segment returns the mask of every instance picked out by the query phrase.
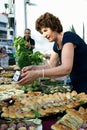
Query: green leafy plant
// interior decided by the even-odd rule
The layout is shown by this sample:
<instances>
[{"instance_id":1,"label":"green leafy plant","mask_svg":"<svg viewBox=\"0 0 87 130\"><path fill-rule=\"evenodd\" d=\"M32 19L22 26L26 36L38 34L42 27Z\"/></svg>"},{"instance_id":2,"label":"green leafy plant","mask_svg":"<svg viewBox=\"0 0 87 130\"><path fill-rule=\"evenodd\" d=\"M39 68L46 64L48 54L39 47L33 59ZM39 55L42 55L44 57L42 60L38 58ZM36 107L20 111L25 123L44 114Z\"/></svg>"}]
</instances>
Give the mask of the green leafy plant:
<instances>
[{"instance_id":1,"label":"green leafy plant","mask_svg":"<svg viewBox=\"0 0 87 130\"><path fill-rule=\"evenodd\" d=\"M21 70L24 66L33 65L37 65L43 62L43 58L44 58L43 54L39 51L32 53L32 52L28 46L27 47L26 42L20 35L18 38L17 36L14 40L14 43L13 44L16 49L16 53L18 61L18 65L20 68Z\"/></svg>"},{"instance_id":2,"label":"green leafy plant","mask_svg":"<svg viewBox=\"0 0 87 130\"><path fill-rule=\"evenodd\" d=\"M73 25L70 27L70 31L74 33L76 33L74 26Z\"/></svg>"},{"instance_id":3,"label":"green leafy plant","mask_svg":"<svg viewBox=\"0 0 87 130\"><path fill-rule=\"evenodd\" d=\"M82 34L83 32L82 37L84 41L85 39L85 27L83 22L83 30ZM74 33L76 33L76 31L73 25L72 25L69 30Z\"/></svg>"},{"instance_id":4,"label":"green leafy plant","mask_svg":"<svg viewBox=\"0 0 87 130\"><path fill-rule=\"evenodd\" d=\"M83 40L85 40L85 27L83 22Z\"/></svg>"}]
</instances>

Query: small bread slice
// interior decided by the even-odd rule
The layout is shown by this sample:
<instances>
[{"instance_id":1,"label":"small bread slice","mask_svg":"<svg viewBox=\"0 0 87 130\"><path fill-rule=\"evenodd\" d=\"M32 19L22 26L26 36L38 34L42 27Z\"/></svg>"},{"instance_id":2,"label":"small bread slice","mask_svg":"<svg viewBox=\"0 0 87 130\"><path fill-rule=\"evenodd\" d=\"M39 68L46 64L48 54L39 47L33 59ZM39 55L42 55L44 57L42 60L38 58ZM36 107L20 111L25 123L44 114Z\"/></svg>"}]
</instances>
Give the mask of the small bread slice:
<instances>
[{"instance_id":1,"label":"small bread slice","mask_svg":"<svg viewBox=\"0 0 87 130\"><path fill-rule=\"evenodd\" d=\"M63 125L65 124L59 123L55 123L57 124L53 124L51 127L52 130L73 130L67 126Z\"/></svg>"}]
</instances>

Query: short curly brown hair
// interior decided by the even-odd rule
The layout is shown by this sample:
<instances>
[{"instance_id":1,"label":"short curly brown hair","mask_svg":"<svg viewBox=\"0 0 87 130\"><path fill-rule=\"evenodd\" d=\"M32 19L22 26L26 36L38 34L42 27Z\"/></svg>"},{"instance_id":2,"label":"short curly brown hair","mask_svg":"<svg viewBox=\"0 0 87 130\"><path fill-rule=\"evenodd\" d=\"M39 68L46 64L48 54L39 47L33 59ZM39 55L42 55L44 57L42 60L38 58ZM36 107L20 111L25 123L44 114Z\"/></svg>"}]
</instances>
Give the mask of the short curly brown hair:
<instances>
[{"instance_id":1,"label":"short curly brown hair","mask_svg":"<svg viewBox=\"0 0 87 130\"><path fill-rule=\"evenodd\" d=\"M52 14L48 12L46 12L46 13L40 16L36 21L35 26L36 30L40 32L41 34L41 30L44 26L45 27L51 28L51 30L56 31L59 33L60 33L64 30L63 29L62 25L59 19L57 18L59 17L57 17Z\"/></svg>"}]
</instances>

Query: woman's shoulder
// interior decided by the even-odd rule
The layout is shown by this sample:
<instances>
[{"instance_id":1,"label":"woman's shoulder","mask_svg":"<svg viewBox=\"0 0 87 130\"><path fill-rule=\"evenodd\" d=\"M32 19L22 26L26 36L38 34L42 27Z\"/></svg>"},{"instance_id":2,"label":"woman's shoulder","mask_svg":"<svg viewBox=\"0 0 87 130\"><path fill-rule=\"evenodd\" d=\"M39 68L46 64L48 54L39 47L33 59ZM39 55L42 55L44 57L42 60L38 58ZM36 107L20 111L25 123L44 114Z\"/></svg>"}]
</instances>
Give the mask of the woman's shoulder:
<instances>
[{"instance_id":1,"label":"woman's shoulder","mask_svg":"<svg viewBox=\"0 0 87 130\"><path fill-rule=\"evenodd\" d=\"M65 37L67 34L67 36L70 35L75 35L76 37L77 34L75 32L68 31L64 32Z\"/></svg>"},{"instance_id":2,"label":"woman's shoulder","mask_svg":"<svg viewBox=\"0 0 87 130\"><path fill-rule=\"evenodd\" d=\"M77 33L69 31L67 31L66 33L65 31L62 41L63 44L71 42L72 43L75 45L80 45L85 44L85 42Z\"/></svg>"},{"instance_id":3,"label":"woman's shoulder","mask_svg":"<svg viewBox=\"0 0 87 130\"><path fill-rule=\"evenodd\" d=\"M71 38L77 38L82 39L77 33L69 31L65 31L67 32L64 32L64 36L67 37L71 37L69 38L73 37Z\"/></svg>"},{"instance_id":4,"label":"woman's shoulder","mask_svg":"<svg viewBox=\"0 0 87 130\"><path fill-rule=\"evenodd\" d=\"M66 39L70 39L74 41L76 41L81 43L85 43L86 45L86 43L82 37L78 34L74 32L68 31L64 33L64 37L62 38Z\"/></svg>"},{"instance_id":5,"label":"woman's shoulder","mask_svg":"<svg viewBox=\"0 0 87 130\"><path fill-rule=\"evenodd\" d=\"M68 32L64 32L63 40L66 41L68 40L73 41L82 40L82 38L77 34L75 32L67 31Z\"/></svg>"}]
</instances>

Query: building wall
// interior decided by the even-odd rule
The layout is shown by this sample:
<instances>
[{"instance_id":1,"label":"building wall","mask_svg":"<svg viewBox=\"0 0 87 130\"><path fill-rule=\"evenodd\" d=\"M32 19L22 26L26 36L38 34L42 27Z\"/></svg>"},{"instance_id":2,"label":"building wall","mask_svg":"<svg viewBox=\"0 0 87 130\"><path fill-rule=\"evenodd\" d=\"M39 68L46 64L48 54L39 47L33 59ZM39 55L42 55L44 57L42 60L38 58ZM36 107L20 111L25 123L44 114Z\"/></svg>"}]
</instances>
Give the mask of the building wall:
<instances>
[{"instance_id":1,"label":"building wall","mask_svg":"<svg viewBox=\"0 0 87 130\"><path fill-rule=\"evenodd\" d=\"M0 44L7 44L7 30L8 18L6 14L0 14Z\"/></svg>"}]
</instances>

